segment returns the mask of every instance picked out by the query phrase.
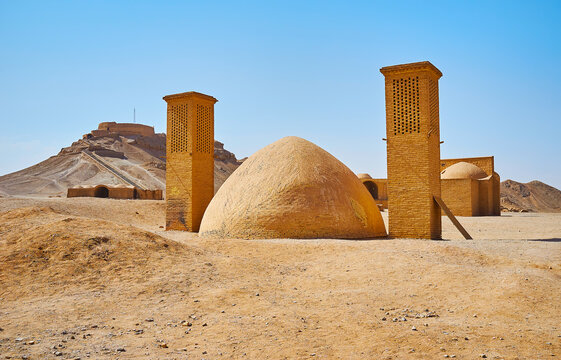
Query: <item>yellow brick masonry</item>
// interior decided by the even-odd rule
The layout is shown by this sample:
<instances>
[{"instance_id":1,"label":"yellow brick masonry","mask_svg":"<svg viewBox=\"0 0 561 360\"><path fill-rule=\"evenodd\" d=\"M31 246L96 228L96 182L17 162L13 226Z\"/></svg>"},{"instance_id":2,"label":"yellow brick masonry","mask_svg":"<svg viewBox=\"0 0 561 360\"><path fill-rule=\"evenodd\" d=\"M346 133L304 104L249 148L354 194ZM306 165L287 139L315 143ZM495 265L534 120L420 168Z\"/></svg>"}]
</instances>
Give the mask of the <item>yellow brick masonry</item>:
<instances>
[{"instance_id":1,"label":"yellow brick masonry","mask_svg":"<svg viewBox=\"0 0 561 360\"><path fill-rule=\"evenodd\" d=\"M163 98L167 103L166 184L166 230L198 231L204 213L214 194L214 105L217 101L214 97L196 92L188 92L178 94L168 95Z\"/></svg>"},{"instance_id":2,"label":"yellow brick masonry","mask_svg":"<svg viewBox=\"0 0 561 360\"><path fill-rule=\"evenodd\" d=\"M386 109L387 152L389 227L389 236L396 238L418 238L441 239L441 220L440 211L432 196L440 196L440 146L438 96L438 81L442 74L436 67L429 62L414 63L385 67L380 70L385 77Z\"/></svg>"},{"instance_id":3,"label":"yellow brick masonry","mask_svg":"<svg viewBox=\"0 0 561 360\"><path fill-rule=\"evenodd\" d=\"M452 212L456 216L475 216L479 215L479 188L481 184L481 181L469 178L464 179L443 179L441 189L442 194L441 198Z\"/></svg>"}]
</instances>

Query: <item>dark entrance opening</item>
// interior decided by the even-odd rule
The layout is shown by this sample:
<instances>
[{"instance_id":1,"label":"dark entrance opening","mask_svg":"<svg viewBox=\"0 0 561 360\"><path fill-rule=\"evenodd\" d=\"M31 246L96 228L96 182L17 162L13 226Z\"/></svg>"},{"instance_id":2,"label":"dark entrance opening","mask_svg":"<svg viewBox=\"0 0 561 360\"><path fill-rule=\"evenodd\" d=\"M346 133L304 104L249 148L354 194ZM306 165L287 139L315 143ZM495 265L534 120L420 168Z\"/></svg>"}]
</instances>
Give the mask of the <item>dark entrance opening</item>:
<instances>
[{"instance_id":1,"label":"dark entrance opening","mask_svg":"<svg viewBox=\"0 0 561 360\"><path fill-rule=\"evenodd\" d=\"M369 181L365 181L364 184L374 199L378 200L378 189L377 185L373 182Z\"/></svg>"},{"instance_id":2,"label":"dark entrance opening","mask_svg":"<svg viewBox=\"0 0 561 360\"><path fill-rule=\"evenodd\" d=\"M104 198L108 198L109 192L107 187L102 186L97 188L96 187L94 194L95 197Z\"/></svg>"}]
</instances>

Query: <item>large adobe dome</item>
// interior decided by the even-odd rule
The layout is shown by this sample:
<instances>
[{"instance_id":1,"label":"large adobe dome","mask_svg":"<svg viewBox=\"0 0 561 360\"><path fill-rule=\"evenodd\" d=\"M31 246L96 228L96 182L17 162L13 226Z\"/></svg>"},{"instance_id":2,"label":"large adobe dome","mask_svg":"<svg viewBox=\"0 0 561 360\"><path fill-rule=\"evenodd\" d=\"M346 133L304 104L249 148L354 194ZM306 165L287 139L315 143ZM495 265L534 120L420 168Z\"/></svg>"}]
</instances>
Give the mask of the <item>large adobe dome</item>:
<instances>
[{"instance_id":1,"label":"large adobe dome","mask_svg":"<svg viewBox=\"0 0 561 360\"><path fill-rule=\"evenodd\" d=\"M482 169L475 165L470 163L464 162L459 162L455 164L448 167L441 172L441 179L480 179L484 178L488 176Z\"/></svg>"},{"instance_id":2,"label":"large adobe dome","mask_svg":"<svg viewBox=\"0 0 561 360\"><path fill-rule=\"evenodd\" d=\"M385 236L386 230L379 210L366 188L353 172L329 153L312 143L297 137L285 137L261 149L246 160L224 183L210 203L203 217L199 233L203 236L213 236L229 238L367 238Z\"/></svg>"}]
</instances>

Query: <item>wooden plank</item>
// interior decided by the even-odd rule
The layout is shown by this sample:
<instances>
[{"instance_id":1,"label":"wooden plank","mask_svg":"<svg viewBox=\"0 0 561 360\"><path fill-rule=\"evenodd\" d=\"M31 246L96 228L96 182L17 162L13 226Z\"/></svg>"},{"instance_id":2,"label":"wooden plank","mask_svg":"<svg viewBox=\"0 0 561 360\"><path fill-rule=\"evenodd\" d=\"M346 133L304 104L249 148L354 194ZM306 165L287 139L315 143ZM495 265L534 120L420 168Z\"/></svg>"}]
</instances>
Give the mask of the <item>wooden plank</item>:
<instances>
[{"instance_id":1,"label":"wooden plank","mask_svg":"<svg viewBox=\"0 0 561 360\"><path fill-rule=\"evenodd\" d=\"M456 218L449 209L440 197L438 197L434 196L433 198L455 226L461 233L467 241L468 240L472 240L472 238L469 234Z\"/></svg>"}]
</instances>

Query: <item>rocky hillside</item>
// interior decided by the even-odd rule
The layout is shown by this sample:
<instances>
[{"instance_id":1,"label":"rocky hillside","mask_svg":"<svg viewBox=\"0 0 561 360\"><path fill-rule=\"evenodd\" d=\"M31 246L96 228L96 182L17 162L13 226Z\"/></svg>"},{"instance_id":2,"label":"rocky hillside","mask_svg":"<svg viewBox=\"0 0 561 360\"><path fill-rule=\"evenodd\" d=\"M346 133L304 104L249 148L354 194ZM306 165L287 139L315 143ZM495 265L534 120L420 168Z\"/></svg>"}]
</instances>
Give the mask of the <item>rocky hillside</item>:
<instances>
[{"instance_id":1,"label":"rocky hillside","mask_svg":"<svg viewBox=\"0 0 561 360\"><path fill-rule=\"evenodd\" d=\"M0 177L0 197L19 196L28 196L51 197L66 196L67 188L82 185L121 185L122 181L95 161L95 157L101 159L129 179L147 189L165 189L165 174L166 134L156 134L151 136L110 134L111 135L79 139L68 147L64 148L56 155L28 168L9 174ZM234 154L225 150L222 143L215 141L214 145L215 165L215 192L229 176L240 164ZM93 158L87 154L94 154Z\"/></svg>"},{"instance_id":2,"label":"rocky hillside","mask_svg":"<svg viewBox=\"0 0 561 360\"><path fill-rule=\"evenodd\" d=\"M501 209L508 211L550 212L561 212L561 191L553 187L538 181L532 181L528 183L521 183L511 180L506 180L501 183Z\"/></svg>"}]
</instances>

